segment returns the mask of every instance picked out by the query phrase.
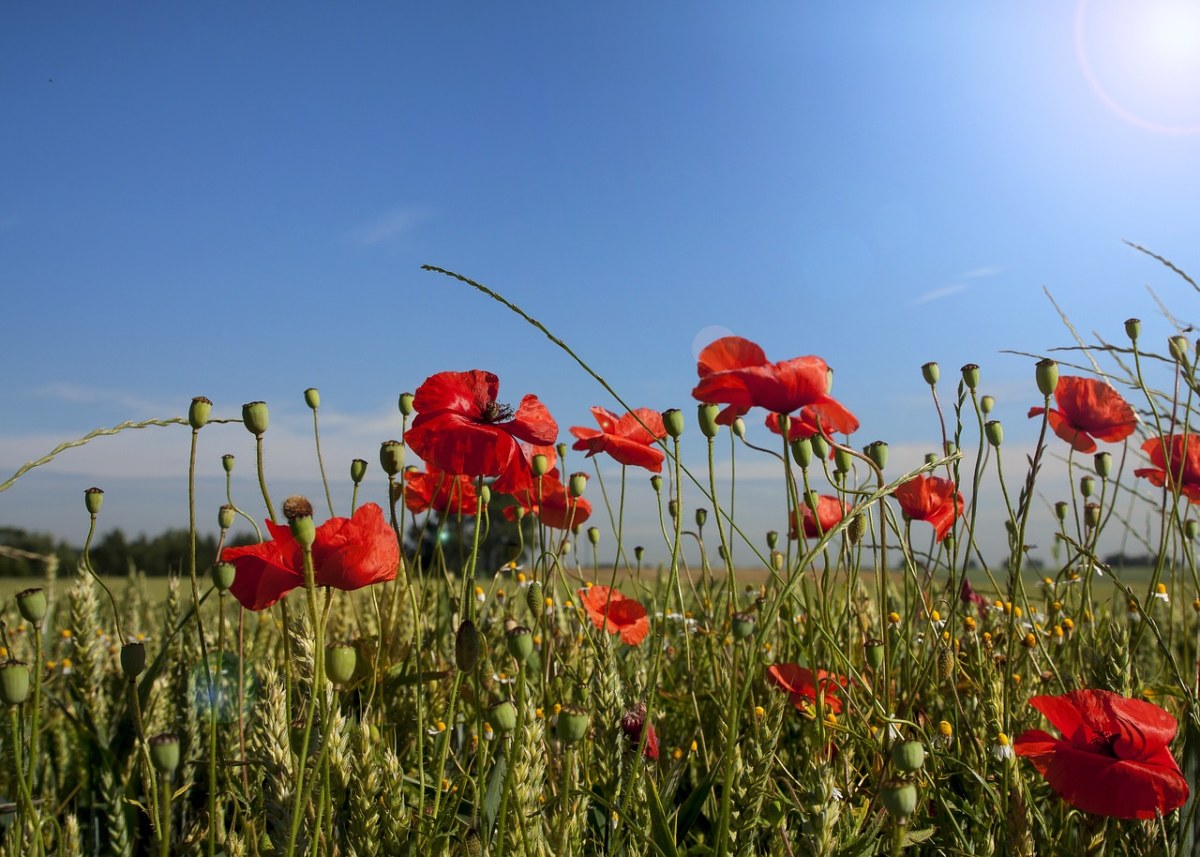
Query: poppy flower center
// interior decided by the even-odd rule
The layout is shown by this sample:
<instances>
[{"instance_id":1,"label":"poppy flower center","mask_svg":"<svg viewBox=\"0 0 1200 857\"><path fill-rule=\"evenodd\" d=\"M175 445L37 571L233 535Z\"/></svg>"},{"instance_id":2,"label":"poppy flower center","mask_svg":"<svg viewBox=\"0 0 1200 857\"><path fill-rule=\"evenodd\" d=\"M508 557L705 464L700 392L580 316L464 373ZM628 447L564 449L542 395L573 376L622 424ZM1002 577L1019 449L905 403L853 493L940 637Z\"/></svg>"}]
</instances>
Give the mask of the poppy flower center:
<instances>
[{"instance_id":1,"label":"poppy flower center","mask_svg":"<svg viewBox=\"0 0 1200 857\"><path fill-rule=\"evenodd\" d=\"M1116 741L1119 736L1115 734L1111 735L1106 735L1097 731L1093 731L1088 741L1089 746L1093 752L1103 755L1116 758L1116 754L1113 748Z\"/></svg>"},{"instance_id":2,"label":"poppy flower center","mask_svg":"<svg viewBox=\"0 0 1200 857\"><path fill-rule=\"evenodd\" d=\"M484 404L481 409L480 416L480 420L486 424L492 424L510 420L514 416L514 411L511 406L492 401Z\"/></svg>"}]
</instances>

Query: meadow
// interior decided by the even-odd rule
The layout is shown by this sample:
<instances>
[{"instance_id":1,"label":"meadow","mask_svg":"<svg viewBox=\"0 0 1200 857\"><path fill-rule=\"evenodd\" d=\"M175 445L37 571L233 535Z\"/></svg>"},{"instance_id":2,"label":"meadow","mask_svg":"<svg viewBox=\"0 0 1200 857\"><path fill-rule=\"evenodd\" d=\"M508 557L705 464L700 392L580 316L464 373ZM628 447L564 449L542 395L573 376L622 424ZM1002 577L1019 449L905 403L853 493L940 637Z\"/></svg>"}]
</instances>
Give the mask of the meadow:
<instances>
[{"instance_id":1,"label":"meadow","mask_svg":"<svg viewBox=\"0 0 1200 857\"><path fill-rule=\"evenodd\" d=\"M187 515L217 515L223 541L236 527L255 527L259 542L223 549L220 563L165 580L97 574L87 549L103 518L103 491L81 491L91 527L78 569L48 569L45 581L2 587L0 773L3 854L411 855L1194 854L1200 827L1195 798L1200 752L1197 682L1200 436L1189 432L1199 382L1194 342L1142 343L1137 319L1127 320L1121 343L1074 341L1063 361L1029 358L1028 405L1039 436L1032 455L1006 457L1003 425L992 418L984 368L912 367L939 428L922 467L902 472L889 464L887 443L851 441L859 423L815 355L771 361L755 343L730 335L703 349L688 411L628 405L580 360L620 412L598 407L561 427L533 393L510 406L487 370L437 373L398 397L404 435L381 442L379 462L352 462L353 506L334 516L326 483L304 497L274 498L260 462L270 435L267 403L246 403L237 419L200 396L187 409L193 449L208 424L240 420L258 442L259 495ZM771 459L785 490L790 532L745 533L711 466L718 443L737 461ZM651 564L623 536L624 481L601 489L596 455L653 484L665 562ZM1132 535L1150 564L1124 570L1103 560L1104 535L1130 526L1116 498L1137 497L1153 511L1154 530ZM999 563L979 547L980 494L991 484L1003 506L1005 557ZM1026 537L1035 518L1049 520L1059 546L1055 566L1032 568ZM358 488L377 466L386 474L390 503L359 502ZM574 357L569 345L485 286L436 268L507 306ZM770 450L746 442L746 421L765 419L776 443ZM704 437L708 461L684 461L679 441L687 433ZM1050 485L1043 464L1055 455L1066 460L1067 481ZM320 450L318 391L305 390Z\"/></svg>"}]
</instances>

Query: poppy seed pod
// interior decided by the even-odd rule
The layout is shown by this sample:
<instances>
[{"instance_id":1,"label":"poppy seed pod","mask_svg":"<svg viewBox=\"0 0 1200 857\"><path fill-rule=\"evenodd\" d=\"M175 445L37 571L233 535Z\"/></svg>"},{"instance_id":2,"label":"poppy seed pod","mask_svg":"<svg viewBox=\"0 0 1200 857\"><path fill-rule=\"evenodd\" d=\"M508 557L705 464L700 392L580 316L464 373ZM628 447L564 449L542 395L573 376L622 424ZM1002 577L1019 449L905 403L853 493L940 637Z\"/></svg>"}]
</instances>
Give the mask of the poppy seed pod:
<instances>
[{"instance_id":1,"label":"poppy seed pod","mask_svg":"<svg viewBox=\"0 0 1200 857\"><path fill-rule=\"evenodd\" d=\"M517 725L518 713L515 705L510 701L505 700L494 705L489 709L487 718L497 733L504 735L509 734L515 730Z\"/></svg>"},{"instance_id":2,"label":"poppy seed pod","mask_svg":"<svg viewBox=\"0 0 1200 857\"><path fill-rule=\"evenodd\" d=\"M242 406L242 415L243 423L247 430L257 437L262 437L269 425L269 412L267 404L261 401L247 403Z\"/></svg>"},{"instance_id":3,"label":"poppy seed pod","mask_svg":"<svg viewBox=\"0 0 1200 857\"><path fill-rule=\"evenodd\" d=\"M889 448L887 443L881 440L877 440L867 445L864 451L870 460L881 470L886 469Z\"/></svg>"},{"instance_id":4,"label":"poppy seed pod","mask_svg":"<svg viewBox=\"0 0 1200 857\"><path fill-rule=\"evenodd\" d=\"M642 561L644 554L644 547L640 545L634 547L635 561L640 563Z\"/></svg>"},{"instance_id":5,"label":"poppy seed pod","mask_svg":"<svg viewBox=\"0 0 1200 857\"><path fill-rule=\"evenodd\" d=\"M1190 540L1195 540L1198 533L1200 533L1200 522L1195 519L1188 519L1184 525L1184 532L1186 537Z\"/></svg>"},{"instance_id":6,"label":"poppy seed pod","mask_svg":"<svg viewBox=\"0 0 1200 857\"><path fill-rule=\"evenodd\" d=\"M731 620L731 627L734 638L738 640L742 640L747 638L755 632L756 618L754 614L745 612L737 612L732 615Z\"/></svg>"},{"instance_id":7,"label":"poppy seed pod","mask_svg":"<svg viewBox=\"0 0 1200 857\"><path fill-rule=\"evenodd\" d=\"M745 423L744 419L741 417L736 417L731 426L731 429L734 435L739 439L744 440L746 432Z\"/></svg>"},{"instance_id":8,"label":"poppy seed pod","mask_svg":"<svg viewBox=\"0 0 1200 857\"><path fill-rule=\"evenodd\" d=\"M516 625L506 630L506 646L509 653L514 659L518 665L524 664L533 650L532 634L529 628L520 625Z\"/></svg>"},{"instance_id":9,"label":"poppy seed pod","mask_svg":"<svg viewBox=\"0 0 1200 857\"><path fill-rule=\"evenodd\" d=\"M897 770L907 773L911 773L921 769L925 760L925 752L923 744L918 741L907 741L894 744L891 752L892 764Z\"/></svg>"},{"instance_id":10,"label":"poppy seed pod","mask_svg":"<svg viewBox=\"0 0 1200 857\"><path fill-rule=\"evenodd\" d=\"M809 439L812 446L813 454L818 458L824 460L829 456L830 450L829 444L825 437L820 434L815 434Z\"/></svg>"},{"instance_id":11,"label":"poppy seed pod","mask_svg":"<svg viewBox=\"0 0 1200 857\"><path fill-rule=\"evenodd\" d=\"M883 641L878 639L869 639L864 645L865 658L868 665L873 671L877 671L883 666L885 655L885 649Z\"/></svg>"},{"instance_id":12,"label":"poppy seed pod","mask_svg":"<svg viewBox=\"0 0 1200 857\"><path fill-rule=\"evenodd\" d=\"M587 483L588 476L584 472L572 473L569 479L568 486L569 495L574 498L582 497Z\"/></svg>"},{"instance_id":13,"label":"poppy seed pod","mask_svg":"<svg viewBox=\"0 0 1200 857\"><path fill-rule=\"evenodd\" d=\"M838 447L834 452L835 468L837 472L848 473L852 467L853 461L853 456L846 448Z\"/></svg>"},{"instance_id":14,"label":"poppy seed pod","mask_svg":"<svg viewBox=\"0 0 1200 857\"><path fill-rule=\"evenodd\" d=\"M1125 331L1131 342L1136 343L1140 335L1141 325L1140 319L1134 318L1129 318L1124 323Z\"/></svg>"},{"instance_id":15,"label":"poppy seed pod","mask_svg":"<svg viewBox=\"0 0 1200 857\"><path fill-rule=\"evenodd\" d=\"M549 458L544 454L539 453L533 456L531 462L531 468L534 476L539 477L544 475L550 470Z\"/></svg>"},{"instance_id":16,"label":"poppy seed pod","mask_svg":"<svg viewBox=\"0 0 1200 857\"><path fill-rule=\"evenodd\" d=\"M766 543L769 550L775 550L778 543L779 533L773 529L766 532Z\"/></svg>"},{"instance_id":17,"label":"poppy seed pod","mask_svg":"<svg viewBox=\"0 0 1200 857\"><path fill-rule=\"evenodd\" d=\"M679 514L679 501L676 499L671 499L668 503L668 513L671 519L673 520L677 518Z\"/></svg>"},{"instance_id":18,"label":"poppy seed pod","mask_svg":"<svg viewBox=\"0 0 1200 857\"><path fill-rule=\"evenodd\" d=\"M968 390L975 391L978 385L980 378L980 367L976 364L965 364L961 369L962 378L964 383Z\"/></svg>"},{"instance_id":19,"label":"poppy seed pod","mask_svg":"<svg viewBox=\"0 0 1200 857\"><path fill-rule=\"evenodd\" d=\"M480 485L477 493L477 497L479 501L485 509L489 506L491 499L491 490L490 486L485 484L486 485Z\"/></svg>"},{"instance_id":20,"label":"poppy seed pod","mask_svg":"<svg viewBox=\"0 0 1200 857\"><path fill-rule=\"evenodd\" d=\"M650 482L653 490L657 494L661 493L662 481L662 477L659 475L652 475L650 478Z\"/></svg>"},{"instance_id":21,"label":"poppy seed pod","mask_svg":"<svg viewBox=\"0 0 1200 857\"><path fill-rule=\"evenodd\" d=\"M1058 384L1059 370L1057 362L1049 358L1044 358L1037 363L1035 369L1036 382L1039 390L1046 398L1052 397Z\"/></svg>"},{"instance_id":22,"label":"poppy seed pod","mask_svg":"<svg viewBox=\"0 0 1200 857\"><path fill-rule=\"evenodd\" d=\"M1080 489L1082 496L1086 498L1093 495L1095 487L1095 481L1093 477L1089 475L1086 475L1080 478Z\"/></svg>"},{"instance_id":23,"label":"poppy seed pod","mask_svg":"<svg viewBox=\"0 0 1200 857\"><path fill-rule=\"evenodd\" d=\"M589 725L589 716L587 711L581 707L574 705L564 705L559 712L555 727L556 737L565 744L572 744L581 740L586 736Z\"/></svg>"},{"instance_id":24,"label":"poppy seed pod","mask_svg":"<svg viewBox=\"0 0 1200 857\"><path fill-rule=\"evenodd\" d=\"M350 467L350 477L353 483L357 485L361 483L365 477L369 463L363 459L357 458L352 460Z\"/></svg>"},{"instance_id":25,"label":"poppy seed pod","mask_svg":"<svg viewBox=\"0 0 1200 857\"><path fill-rule=\"evenodd\" d=\"M924 465L931 465L935 463L938 459L937 454L933 453L926 453L924 457Z\"/></svg>"},{"instance_id":26,"label":"poppy seed pod","mask_svg":"<svg viewBox=\"0 0 1200 857\"><path fill-rule=\"evenodd\" d=\"M380 454L380 463L387 476L393 477L403 470L405 459L405 448L402 442L395 440L389 440L381 443Z\"/></svg>"},{"instance_id":27,"label":"poppy seed pod","mask_svg":"<svg viewBox=\"0 0 1200 857\"><path fill-rule=\"evenodd\" d=\"M600 529L594 526L587 529L587 537L589 542L594 546L598 545L600 540Z\"/></svg>"},{"instance_id":28,"label":"poppy seed pod","mask_svg":"<svg viewBox=\"0 0 1200 857\"><path fill-rule=\"evenodd\" d=\"M885 808L891 816L901 823L905 823L915 810L917 801L917 791L913 784L899 780L886 783L881 790L881 800Z\"/></svg>"},{"instance_id":29,"label":"poppy seed pod","mask_svg":"<svg viewBox=\"0 0 1200 857\"><path fill-rule=\"evenodd\" d=\"M214 565L211 570L211 578L214 586L218 591L222 593L228 590L232 585L236 575L236 567L231 563L226 563L222 562Z\"/></svg>"},{"instance_id":30,"label":"poppy seed pod","mask_svg":"<svg viewBox=\"0 0 1200 857\"><path fill-rule=\"evenodd\" d=\"M1177 335L1169 337L1168 342L1169 351L1172 357L1177 361L1182 363L1186 363L1188 359L1188 353L1190 348L1190 344L1187 338L1181 335Z\"/></svg>"},{"instance_id":31,"label":"poppy seed pod","mask_svg":"<svg viewBox=\"0 0 1200 857\"><path fill-rule=\"evenodd\" d=\"M716 420L720 410L718 405L709 403L702 403L698 405L698 422L702 433L706 438L713 439L718 435L720 427Z\"/></svg>"},{"instance_id":32,"label":"poppy seed pod","mask_svg":"<svg viewBox=\"0 0 1200 857\"><path fill-rule=\"evenodd\" d=\"M930 361L924 364L921 368L922 375L926 383L932 386L936 385L940 378L940 368L938 363Z\"/></svg>"},{"instance_id":33,"label":"poppy seed pod","mask_svg":"<svg viewBox=\"0 0 1200 857\"><path fill-rule=\"evenodd\" d=\"M24 702L29 692L30 677L27 665L19 661L9 660L0 664L0 702L10 706L18 705Z\"/></svg>"},{"instance_id":34,"label":"poppy seed pod","mask_svg":"<svg viewBox=\"0 0 1200 857\"><path fill-rule=\"evenodd\" d=\"M809 490L804 497L805 504L809 509L815 513L820 507L820 494L815 490Z\"/></svg>"},{"instance_id":35,"label":"poppy seed pod","mask_svg":"<svg viewBox=\"0 0 1200 857\"><path fill-rule=\"evenodd\" d=\"M234 468L236 457L232 454L224 454L222 457L222 465L224 470L227 474L231 474Z\"/></svg>"},{"instance_id":36,"label":"poppy seed pod","mask_svg":"<svg viewBox=\"0 0 1200 857\"><path fill-rule=\"evenodd\" d=\"M178 737L172 733L160 733L148 739L151 761L155 769L161 774L172 774L177 768L180 761L180 746Z\"/></svg>"},{"instance_id":37,"label":"poppy seed pod","mask_svg":"<svg viewBox=\"0 0 1200 857\"><path fill-rule=\"evenodd\" d=\"M1099 505L1094 503L1089 503L1085 505L1084 514L1084 521L1086 526L1090 529L1097 527L1100 523L1101 519L1101 509Z\"/></svg>"},{"instance_id":38,"label":"poppy seed pod","mask_svg":"<svg viewBox=\"0 0 1200 857\"><path fill-rule=\"evenodd\" d=\"M92 487L85 490L85 506L88 512L93 516L98 515L102 507L104 491L97 487Z\"/></svg>"},{"instance_id":39,"label":"poppy seed pod","mask_svg":"<svg viewBox=\"0 0 1200 857\"><path fill-rule=\"evenodd\" d=\"M307 406L314 411L318 409L320 404L320 398L319 391L315 388L307 388L304 392L304 396Z\"/></svg>"},{"instance_id":40,"label":"poppy seed pod","mask_svg":"<svg viewBox=\"0 0 1200 857\"><path fill-rule=\"evenodd\" d=\"M556 447L556 451L559 459L561 460L566 458L569 449L568 445L564 442L560 442Z\"/></svg>"},{"instance_id":41,"label":"poppy seed pod","mask_svg":"<svg viewBox=\"0 0 1200 857\"><path fill-rule=\"evenodd\" d=\"M40 627L48 611L48 602L45 590L41 588L30 588L19 592L16 597L18 609L21 616L36 627Z\"/></svg>"},{"instance_id":42,"label":"poppy seed pod","mask_svg":"<svg viewBox=\"0 0 1200 857\"><path fill-rule=\"evenodd\" d=\"M122 671L126 677L132 681L138 677L145 669L147 656L145 646L142 642L135 641L124 644L120 651L120 662Z\"/></svg>"},{"instance_id":43,"label":"poppy seed pod","mask_svg":"<svg viewBox=\"0 0 1200 857\"><path fill-rule=\"evenodd\" d=\"M1096 454L1094 460L1096 472L1102 479L1106 479L1111 475L1112 465L1112 455L1108 452L1101 452Z\"/></svg>"},{"instance_id":44,"label":"poppy seed pod","mask_svg":"<svg viewBox=\"0 0 1200 857\"><path fill-rule=\"evenodd\" d=\"M232 505L224 504L218 508L218 521L219 529L223 530L227 530L232 527L235 519L236 510Z\"/></svg>"},{"instance_id":45,"label":"poppy seed pod","mask_svg":"<svg viewBox=\"0 0 1200 857\"><path fill-rule=\"evenodd\" d=\"M682 412L678 409L669 409L662 412L663 424L666 431L673 439L678 439L683 434L685 426L684 418Z\"/></svg>"},{"instance_id":46,"label":"poppy seed pod","mask_svg":"<svg viewBox=\"0 0 1200 857\"><path fill-rule=\"evenodd\" d=\"M1057 518L1060 522L1065 521L1070 507L1068 503L1064 501L1057 501L1055 504L1055 513Z\"/></svg>"},{"instance_id":47,"label":"poppy seed pod","mask_svg":"<svg viewBox=\"0 0 1200 857\"><path fill-rule=\"evenodd\" d=\"M705 524L707 519L708 511L706 508L700 507L696 509L694 514L696 525L702 528Z\"/></svg>"},{"instance_id":48,"label":"poppy seed pod","mask_svg":"<svg viewBox=\"0 0 1200 857\"><path fill-rule=\"evenodd\" d=\"M357 651L355 647L347 643L337 643L326 647L326 675L330 682L343 686L349 684L353 677L357 664Z\"/></svg>"},{"instance_id":49,"label":"poppy seed pod","mask_svg":"<svg viewBox=\"0 0 1200 857\"><path fill-rule=\"evenodd\" d=\"M983 414L986 415L990 414L994 409L995 403L994 397L990 395L986 395L980 398L980 409Z\"/></svg>"},{"instance_id":50,"label":"poppy seed pod","mask_svg":"<svg viewBox=\"0 0 1200 857\"><path fill-rule=\"evenodd\" d=\"M469 620L464 620L457 629L455 643L455 659L457 668L464 672L470 672L478 665L482 652L482 638L474 623Z\"/></svg>"},{"instance_id":51,"label":"poppy seed pod","mask_svg":"<svg viewBox=\"0 0 1200 857\"><path fill-rule=\"evenodd\" d=\"M414 411L413 402L414 404L414 394L405 392L399 395L398 402L398 407L403 417L411 416Z\"/></svg>"},{"instance_id":52,"label":"poppy seed pod","mask_svg":"<svg viewBox=\"0 0 1200 857\"><path fill-rule=\"evenodd\" d=\"M210 419L213 403L208 399L202 396L193 398L189 407L188 420L190 426L195 430L202 428Z\"/></svg>"},{"instance_id":53,"label":"poppy seed pod","mask_svg":"<svg viewBox=\"0 0 1200 857\"><path fill-rule=\"evenodd\" d=\"M790 445L790 449L793 459L800 468L806 469L810 466L813 455L813 446L812 441L808 438L800 438L793 441Z\"/></svg>"},{"instance_id":54,"label":"poppy seed pod","mask_svg":"<svg viewBox=\"0 0 1200 857\"><path fill-rule=\"evenodd\" d=\"M544 607L542 584L538 581L534 580L528 586L526 590L526 600L527 606L536 623L537 618L540 616Z\"/></svg>"},{"instance_id":55,"label":"poppy seed pod","mask_svg":"<svg viewBox=\"0 0 1200 857\"><path fill-rule=\"evenodd\" d=\"M288 522L294 539L303 547L311 547L315 540L315 526L312 518L313 510L311 503L306 497L295 495L285 499L282 507L283 513Z\"/></svg>"},{"instance_id":56,"label":"poppy seed pod","mask_svg":"<svg viewBox=\"0 0 1200 857\"><path fill-rule=\"evenodd\" d=\"M1003 440L1003 430L1001 422L997 420L992 420L985 423L985 434L988 441L993 447L999 448Z\"/></svg>"}]
</instances>

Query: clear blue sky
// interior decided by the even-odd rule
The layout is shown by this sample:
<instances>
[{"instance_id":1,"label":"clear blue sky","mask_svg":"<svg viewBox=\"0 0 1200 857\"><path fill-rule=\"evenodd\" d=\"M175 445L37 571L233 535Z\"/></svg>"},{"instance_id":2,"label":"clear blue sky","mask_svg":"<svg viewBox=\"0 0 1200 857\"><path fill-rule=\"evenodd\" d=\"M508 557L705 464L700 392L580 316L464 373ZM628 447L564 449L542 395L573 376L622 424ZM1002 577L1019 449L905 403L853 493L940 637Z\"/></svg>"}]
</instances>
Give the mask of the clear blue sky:
<instances>
[{"instance_id":1,"label":"clear blue sky","mask_svg":"<svg viewBox=\"0 0 1200 857\"><path fill-rule=\"evenodd\" d=\"M267 472L278 489L318 494L303 389L321 389L329 470L342 483L351 456L376 462L378 443L399 431L395 397L440 369L494 370L509 401L536 392L563 426L591 423L588 406L615 404L543 336L485 298L418 266L433 262L494 286L565 338L635 406L692 408L696 345L727 331L759 341L774 360L817 353L837 369L837 395L863 420L858 445L881 437L918 459L939 437L918 367L936 359L952 383L961 363L979 362L1014 442L1029 438L1024 413L1035 400L1031 361L998 353L1005 348L1041 353L1070 339L1041 290L1047 286L1081 329L1120 339L1124 318L1140 314L1154 344L1171 332L1143 288L1150 284L1185 319L1197 296L1162 267L1120 243L1130 238L1200 273L1200 35L1196 2L1008 3L700 3L188 4L4 4L0 9L0 165L0 281L5 307L0 350L0 469L6 475L60 441L124 420L182 415L192 395L208 395L221 416L239 416L241 403L262 398L273 406ZM186 431L156 429L69 452L0 495L0 522L81 538L87 526L79 493L93 483L108 490L103 522L134 533L185 524ZM241 428L205 431L203 524L220 501L219 454L234 451L248 480L253 445ZM251 483L242 482L236 499L257 512Z\"/></svg>"}]
</instances>

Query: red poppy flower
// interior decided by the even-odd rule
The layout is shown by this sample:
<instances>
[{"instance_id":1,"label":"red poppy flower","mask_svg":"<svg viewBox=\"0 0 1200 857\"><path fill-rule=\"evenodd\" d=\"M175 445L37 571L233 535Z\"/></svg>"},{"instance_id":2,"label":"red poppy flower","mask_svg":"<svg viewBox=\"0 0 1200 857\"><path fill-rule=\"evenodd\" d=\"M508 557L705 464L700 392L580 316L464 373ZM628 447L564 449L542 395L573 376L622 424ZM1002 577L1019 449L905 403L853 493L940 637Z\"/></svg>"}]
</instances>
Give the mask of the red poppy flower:
<instances>
[{"instance_id":1,"label":"red poppy flower","mask_svg":"<svg viewBox=\"0 0 1200 857\"><path fill-rule=\"evenodd\" d=\"M581 497L571 497L567 488L559 479L557 469L552 469L542 477L534 477L530 488L511 492L517 503L529 513L537 516L542 523L551 528L566 530L587 521L592 511L590 501ZM503 510L507 519L516 520L516 506L508 506Z\"/></svg>"},{"instance_id":2,"label":"red poppy flower","mask_svg":"<svg viewBox=\"0 0 1200 857\"><path fill-rule=\"evenodd\" d=\"M937 542L942 541L952 528L955 518L963 513L964 501L952 481L940 477L921 474L900 486L893 492L903 511L911 520L926 521L933 524Z\"/></svg>"},{"instance_id":3,"label":"red poppy flower","mask_svg":"<svg viewBox=\"0 0 1200 857\"><path fill-rule=\"evenodd\" d=\"M475 516L478 505L478 499L474 480L467 476L453 476L431 468L427 473L414 469L406 471L403 486L403 498L407 509L416 515L431 509L444 514Z\"/></svg>"},{"instance_id":4,"label":"red poppy flower","mask_svg":"<svg viewBox=\"0 0 1200 857\"><path fill-rule=\"evenodd\" d=\"M655 441L667 437L660 412L646 408L638 408L621 417L601 407L592 407L592 412L600 427L600 431L583 427L571 427L570 431L577 439L572 448L578 450L587 450L587 458L606 451L613 459L624 465L644 467L654 473L660 473L665 454L655 445Z\"/></svg>"},{"instance_id":5,"label":"red poppy flower","mask_svg":"<svg viewBox=\"0 0 1200 857\"><path fill-rule=\"evenodd\" d=\"M619 722L619 726L633 748L641 744L642 733L643 729L647 730L646 740L643 752L645 758L655 761L659 758L659 741L653 724L646 724L646 715L647 711L645 703L637 703L634 707L624 714Z\"/></svg>"},{"instance_id":6,"label":"red poppy flower","mask_svg":"<svg viewBox=\"0 0 1200 857\"><path fill-rule=\"evenodd\" d=\"M802 711L811 710L820 695L827 710L835 714L841 713L843 709L843 701L835 694L846 687L846 676L832 674L820 668L815 673L810 669L791 663L771 665L767 671L767 678L771 683L787 692L793 706Z\"/></svg>"},{"instance_id":7,"label":"red poppy flower","mask_svg":"<svg viewBox=\"0 0 1200 857\"><path fill-rule=\"evenodd\" d=\"M316 585L350 591L395 578L400 560L399 546L394 532L385 520L382 510L377 504L366 504L357 509L352 518L334 517L317 527L312 552ZM304 585L303 550L294 539L288 526L276 524L268 520L266 524L272 536L271 540L253 545L228 548L222 551L221 561L233 563L237 571L230 591L245 608L258 611L271 606L292 589Z\"/></svg>"},{"instance_id":8,"label":"red poppy flower","mask_svg":"<svg viewBox=\"0 0 1200 857\"><path fill-rule=\"evenodd\" d=\"M834 433L850 434L859 429L858 419L838 402L832 402L822 405L812 405L802 408L798 415L792 415L789 421L788 442L804 438L808 438L820 433L830 439ZM779 414L770 412L765 419L765 426L775 434L781 434L779 427Z\"/></svg>"},{"instance_id":9,"label":"red poppy flower","mask_svg":"<svg viewBox=\"0 0 1200 857\"><path fill-rule=\"evenodd\" d=\"M1064 736L1058 739L1041 730L1029 730L1017 738L1013 748L1018 755L1027 756L1057 794L1073 806L1092 814L1127 819L1154 819L1157 813L1165 814L1184 804L1190 789L1168 747L1176 733L1177 723L1173 716L1155 705L1102 690L1082 689L1059 696L1034 696L1030 701Z\"/></svg>"},{"instance_id":10,"label":"red poppy flower","mask_svg":"<svg viewBox=\"0 0 1200 857\"><path fill-rule=\"evenodd\" d=\"M499 380L493 373L478 370L465 372L441 372L430 377L415 391L413 405L417 415L406 435L407 444L431 467L453 475L499 477L493 489L506 493L529 486L532 477L529 459L520 442L531 444L553 444L557 438L558 425L535 395L525 395L515 413L511 407L497 402Z\"/></svg>"},{"instance_id":11,"label":"red poppy flower","mask_svg":"<svg viewBox=\"0 0 1200 857\"><path fill-rule=\"evenodd\" d=\"M637 600L628 598L617 590L599 585L577 591L583 606L596 627L609 633L619 633L623 643L636 646L640 644L649 633L649 622L645 607Z\"/></svg>"},{"instance_id":12,"label":"red poppy flower","mask_svg":"<svg viewBox=\"0 0 1200 857\"><path fill-rule=\"evenodd\" d=\"M850 504L836 497L828 495L819 495L816 515L807 505L802 503L800 510L803 531L805 536L809 538L817 538L841 522L850 508ZM789 534L789 538L797 539L797 532L795 517L793 513Z\"/></svg>"},{"instance_id":13,"label":"red poppy flower","mask_svg":"<svg viewBox=\"0 0 1200 857\"><path fill-rule=\"evenodd\" d=\"M1152 467L1135 469L1134 476L1146 478L1157 487L1168 486L1173 489L1177 486L1180 493L1193 503L1200 503L1200 434L1188 433L1173 435L1168 438L1151 438L1140 447L1149 456ZM1167 456L1169 452L1170 466L1168 470Z\"/></svg>"},{"instance_id":14,"label":"red poppy flower","mask_svg":"<svg viewBox=\"0 0 1200 857\"><path fill-rule=\"evenodd\" d=\"M824 360L815 356L800 357L772 364L758 345L741 337L729 336L716 340L701 351L698 361L699 384L693 389L692 396L700 401L728 405L718 416L718 422L727 425L753 407L762 407L774 413L790 413L809 405L836 405L847 419L853 420L853 416L829 395L829 369Z\"/></svg>"},{"instance_id":15,"label":"red poppy flower","mask_svg":"<svg viewBox=\"0 0 1200 857\"><path fill-rule=\"evenodd\" d=\"M1031 408L1028 414L1030 418L1046 412L1051 427L1059 437L1071 444L1074 449L1083 453L1094 453L1097 448L1094 438L1109 442L1117 442L1131 435L1136 427L1137 419L1132 408L1114 388L1096 379L1073 376L1060 376L1054 394L1058 409Z\"/></svg>"}]
</instances>

